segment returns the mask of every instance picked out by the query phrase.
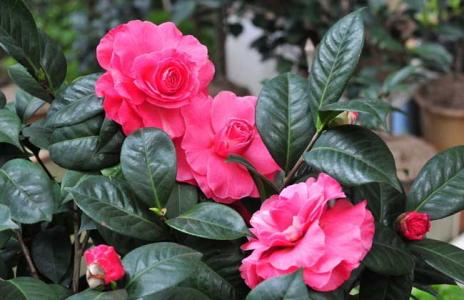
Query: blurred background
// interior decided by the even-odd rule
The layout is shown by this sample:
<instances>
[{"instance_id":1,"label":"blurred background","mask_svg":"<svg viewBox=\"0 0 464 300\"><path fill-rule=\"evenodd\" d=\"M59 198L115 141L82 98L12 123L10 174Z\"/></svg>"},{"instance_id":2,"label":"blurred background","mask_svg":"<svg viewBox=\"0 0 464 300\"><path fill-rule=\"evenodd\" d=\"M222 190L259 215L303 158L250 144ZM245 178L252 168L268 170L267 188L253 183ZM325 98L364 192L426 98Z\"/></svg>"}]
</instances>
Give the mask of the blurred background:
<instances>
[{"instance_id":1,"label":"blurred background","mask_svg":"<svg viewBox=\"0 0 464 300\"><path fill-rule=\"evenodd\" d=\"M360 7L365 7L365 21L367 32L364 50L356 75L352 79L345 95L346 100L364 98L382 99L389 102L396 108L387 124L377 124L361 115L359 122L366 126L377 129L395 155L399 177L407 189L425 162L438 151L464 143L464 5L461 0L371 0L361 1L339 0L129 0L29 0L28 3L40 27L63 46L68 60L67 82L82 75L101 71L95 59L95 49L101 37L111 28L132 19L143 19L158 23L174 21L185 34L193 34L209 48L210 55L216 66L216 77L210 91L213 95L221 90L231 90L238 94L258 95L263 81L287 70L307 76L317 45L328 28L344 15ZM464 237L459 236L464 230L464 217L457 215L433 224L431 237L443 240L454 240L455 244L464 248ZM8 79L7 68L15 62L0 52L0 87L10 100L15 99L15 88ZM36 114L46 113L46 108L39 110Z\"/></svg>"}]
</instances>

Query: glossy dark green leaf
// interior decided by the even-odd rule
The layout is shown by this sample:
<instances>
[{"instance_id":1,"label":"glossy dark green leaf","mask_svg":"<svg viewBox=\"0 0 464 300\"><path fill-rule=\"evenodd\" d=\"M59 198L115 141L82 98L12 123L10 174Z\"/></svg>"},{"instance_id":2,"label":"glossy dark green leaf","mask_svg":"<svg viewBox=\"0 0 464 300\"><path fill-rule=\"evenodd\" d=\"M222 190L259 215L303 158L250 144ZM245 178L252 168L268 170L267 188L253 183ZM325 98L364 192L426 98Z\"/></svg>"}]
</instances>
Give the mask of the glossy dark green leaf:
<instances>
[{"instance_id":1,"label":"glossy dark green leaf","mask_svg":"<svg viewBox=\"0 0 464 300\"><path fill-rule=\"evenodd\" d=\"M314 126L311 119L309 96L307 81L295 74L288 73L277 77L265 83L258 99L256 110L256 125L264 143L274 159L281 167L287 173L294 165L300 157L309 143L314 132Z\"/></svg>"},{"instance_id":2,"label":"glossy dark green leaf","mask_svg":"<svg viewBox=\"0 0 464 300\"><path fill-rule=\"evenodd\" d=\"M38 233L33 240L31 250L33 260L40 273L49 279L58 284L68 270L71 261L72 247L70 240L65 227L61 226L57 226L52 228L46 229Z\"/></svg>"},{"instance_id":3,"label":"glossy dark green leaf","mask_svg":"<svg viewBox=\"0 0 464 300\"><path fill-rule=\"evenodd\" d=\"M144 202L151 207L155 206L156 208L161 209L165 207L175 183L176 173L176 156L174 146L168 135L159 129L153 128L142 128L127 137L123 144L121 152L121 165L124 176L140 200Z\"/></svg>"},{"instance_id":4,"label":"glossy dark green leaf","mask_svg":"<svg viewBox=\"0 0 464 300\"><path fill-rule=\"evenodd\" d=\"M332 118L336 116L340 113L346 111L358 112L367 114L376 124L382 124L384 129L388 128L387 127L387 120L389 114L395 110L388 102L379 100L363 99L354 99L349 101L332 103L324 106L320 109L319 116L322 123L327 124Z\"/></svg>"},{"instance_id":5,"label":"glossy dark green leaf","mask_svg":"<svg viewBox=\"0 0 464 300\"><path fill-rule=\"evenodd\" d=\"M48 92L46 88L41 85L28 71L26 68L19 64L16 64L8 68L8 73L13 82L19 86L23 90L33 96L43 100L50 103L53 99L53 95Z\"/></svg>"},{"instance_id":6,"label":"glossy dark green leaf","mask_svg":"<svg viewBox=\"0 0 464 300\"><path fill-rule=\"evenodd\" d=\"M317 119L318 110L325 105L332 103L337 102L342 94L350 78L356 67L363 47L364 39L364 28L362 18L362 12L358 10L346 16L333 25L324 36L318 47L309 78L309 87L310 99L312 106L312 110L314 121L318 120Z\"/></svg>"},{"instance_id":7,"label":"glossy dark green leaf","mask_svg":"<svg viewBox=\"0 0 464 300\"><path fill-rule=\"evenodd\" d=\"M49 284L48 286L53 290L55 294L58 299L65 299L69 297L72 293L71 290L70 290L66 288L62 285L58 284Z\"/></svg>"},{"instance_id":8,"label":"glossy dark green leaf","mask_svg":"<svg viewBox=\"0 0 464 300\"><path fill-rule=\"evenodd\" d=\"M188 295L188 300L210 300L210 298L200 291L192 288L184 287L173 287L151 295L144 297L143 300L185 300L186 295Z\"/></svg>"},{"instance_id":9,"label":"glossy dark green leaf","mask_svg":"<svg viewBox=\"0 0 464 300\"><path fill-rule=\"evenodd\" d=\"M397 190L402 191L401 185L396 175L396 169L394 159L388 148L381 138L369 130L356 126L342 126L328 130L322 134L315 144L312 150L304 155L305 161L319 170L332 176L342 183L347 185L356 186L371 182L387 183Z\"/></svg>"},{"instance_id":10,"label":"glossy dark green leaf","mask_svg":"<svg viewBox=\"0 0 464 300\"><path fill-rule=\"evenodd\" d=\"M103 239L106 244L111 245L116 249L117 253L123 256L136 248L147 244L147 241L120 234L107 228L100 225L94 223L95 226L98 232Z\"/></svg>"},{"instance_id":11,"label":"glossy dark green leaf","mask_svg":"<svg viewBox=\"0 0 464 300\"><path fill-rule=\"evenodd\" d=\"M394 231L387 227L379 224L377 224L372 248L364 260L365 266L372 271L380 274L398 276L408 274L413 271L414 264L414 260L412 255L404 242Z\"/></svg>"},{"instance_id":12,"label":"glossy dark green leaf","mask_svg":"<svg viewBox=\"0 0 464 300\"><path fill-rule=\"evenodd\" d=\"M70 297L66 298L66 300L127 300L128 298L127 290L121 289L111 291L107 291L105 292L91 289L87 289Z\"/></svg>"},{"instance_id":13,"label":"glossy dark green leaf","mask_svg":"<svg viewBox=\"0 0 464 300\"><path fill-rule=\"evenodd\" d=\"M411 186L411 190L408 196L407 206L408 210L416 210L428 213L432 219L440 219L451 215L464 209L464 146L459 146L443 151L431 159L422 169Z\"/></svg>"},{"instance_id":14,"label":"glossy dark green leaf","mask_svg":"<svg viewBox=\"0 0 464 300\"><path fill-rule=\"evenodd\" d=\"M378 274L370 271L365 271L361 279L360 288L359 300L409 300L412 288L413 282L412 274L409 274L401 276L391 276Z\"/></svg>"},{"instance_id":15,"label":"glossy dark green leaf","mask_svg":"<svg viewBox=\"0 0 464 300\"><path fill-rule=\"evenodd\" d=\"M249 235L248 229L242 217L236 211L229 207L224 205L210 202L206 202L195 205L193 208L173 219L166 221L166 224L179 231L192 235L209 239L220 240L231 240L240 238Z\"/></svg>"},{"instance_id":16,"label":"glossy dark green leaf","mask_svg":"<svg viewBox=\"0 0 464 300\"><path fill-rule=\"evenodd\" d=\"M39 36L41 48L41 64L43 68L46 73L46 77L49 87L53 90L57 90L63 82L66 76L67 70L67 62L61 47L57 42L52 39L43 31L39 31Z\"/></svg>"},{"instance_id":17,"label":"glossy dark green leaf","mask_svg":"<svg viewBox=\"0 0 464 300\"><path fill-rule=\"evenodd\" d=\"M6 106L7 102L7 101L6 97L2 91L0 91L0 109L2 109Z\"/></svg>"},{"instance_id":18,"label":"glossy dark green leaf","mask_svg":"<svg viewBox=\"0 0 464 300\"><path fill-rule=\"evenodd\" d=\"M376 221L387 226L393 227L397 217L404 212L406 201L406 196L393 188L389 185L384 183L372 183L356 187L354 190L356 202L367 200L369 209L374 216Z\"/></svg>"},{"instance_id":19,"label":"glossy dark green leaf","mask_svg":"<svg viewBox=\"0 0 464 300\"><path fill-rule=\"evenodd\" d=\"M121 129L120 125L113 121L105 118L103 122L100 130L98 139L97 144L97 152L105 151L105 146L106 146L111 143L113 139L118 139L122 142L124 140L124 136L121 130Z\"/></svg>"},{"instance_id":20,"label":"glossy dark green leaf","mask_svg":"<svg viewBox=\"0 0 464 300\"><path fill-rule=\"evenodd\" d=\"M415 261L414 276L414 281L420 284L425 285L448 284L455 284L455 280L430 266L425 261L420 258L416 257Z\"/></svg>"},{"instance_id":21,"label":"glossy dark green leaf","mask_svg":"<svg viewBox=\"0 0 464 300\"><path fill-rule=\"evenodd\" d=\"M5 109L0 109L0 143L7 143L15 146L21 149L19 142L19 135L21 128L21 121L16 114Z\"/></svg>"},{"instance_id":22,"label":"glossy dark green leaf","mask_svg":"<svg viewBox=\"0 0 464 300\"><path fill-rule=\"evenodd\" d=\"M95 222L89 217L83 213L81 215L81 221L79 231L80 232L88 231L97 229L97 226Z\"/></svg>"},{"instance_id":23,"label":"glossy dark green leaf","mask_svg":"<svg viewBox=\"0 0 464 300\"><path fill-rule=\"evenodd\" d=\"M12 221L11 216L10 210L8 206L1 204L0 205L0 231L19 229L18 225Z\"/></svg>"},{"instance_id":24,"label":"glossy dark green leaf","mask_svg":"<svg viewBox=\"0 0 464 300\"><path fill-rule=\"evenodd\" d=\"M51 129L45 126L45 120L42 119L31 124L23 128L22 133L23 136L28 139L30 143L39 148L44 149L48 149L50 142L52 133Z\"/></svg>"},{"instance_id":25,"label":"glossy dark green leaf","mask_svg":"<svg viewBox=\"0 0 464 300\"><path fill-rule=\"evenodd\" d=\"M165 233L160 224L155 220L154 215L150 214L147 208L140 206L125 185L119 182L111 180L103 176L90 176L83 181L76 187L72 188L70 191L76 203L82 211L96 222L101 225L121 234L149 241L153 241L164 237Z\"/></svg>"},{"instance_id":26,"label":"glossy dark green leaf","mask_svg":"<svg viewBox=\"0 0 464 300\"><path fill-rule=\"evenodd\" d=\"M186 212L194 206L198 201L198 191L196 187L186 184L176 183L176 184L172 191L167 204L166 207L167 210L166 215L169 219L174 218Z\"/></svg>"},{"instance_id":27,"label":"glossy dark green leaf","mask_svg":"<svg viewBox=\"0 0 464 300\"><path fill-rule=\"evenodd\" d=\"M38 30L32 15L22 0L2 0L0 3L0 45L4 50L21 64L26 67L31 74L38 74L40 67L40 53L41 55Z\"/></svg>"},{"instance_id":28,"label":"glossy dark green leaf","mask_svg":"<svg viewBox=\"0 0 464 300\"><path fill-rule=\"evenodd\" d=\"M65 173L61 182L61 195L63 199L63 202L67 202L72 200L72 195L71 195L69 190L75 187L81 182L91 175L84 173L76 171L68 170Z\"/></svg>"},{"instance_id":29,"label":"glossy dark green leaf","mask_svg":"<svg viewBox=\"0 0 464 300\"><path fill-rule=\"evenodd\" d=\"M309 300L308 290L303 280L301 270L290 274L272 278L265 281L259 284L250 292L246 298L246 300L275 300L292 299Z\"/></svg>"},{"instance_id":30,"label":"glossy dark green leaf","mask_svg":"<svg viewBox=\"0 0 464 300\"><path fill-rule=\"evenodd\" d=\"M130 299L137 299L141 297L149 295L174 286L191 276L195 270L195 262L200 260L201 254L187 247L172 243L156 243L140 247L127 254L123 259L123 263L128 279L125 287L129 294Z\"/></svg>"},{"instance_id":31,"label":"glossy dark green leaf","mask_svg":"<svg viewBox=\"0 0 464 300\"><path fill-rule=\"evenodd\" d=\"M428 264L437 270L461 283L464 283L464 250L463 250L445 242L429 239L425 239L425 240L414 242L410 244L410 248L415 254L419 256Z\"/></svg>"},{"instance_id":32,"label":"glossy dark green leaf","mask_svg":"<svg viewBox=\"0 0 464 300\"><path fill-rule=\"evenodd\" d=\"M53 183L41 167L29 161L21 159L15 159L6 163L0 170L0 203L6 205L10 208L12 219L20 223L31 224L41 221L51 221L55 205L54 200Z\"/></svg>"},{"instance_id":33,"label":"glossy dark green leaf","mask_svg":"<svg viewBox=\"0 0 464 300\"><path fill-rule=\"evenodd\" d=\"M55 128L74 125L83 122L96 116L103 112L102 100L94 94L90 94L81 98L79 98L72 102L53 114L47 122L48 125Z\"/></svg>"},{"instance_id":34,"label":"glossy dark green leaf","mask_svg":"<svg viewBox=\"0 0 464 300\"><path fill-rule=\"evenodd\" d=\"M43 282L37 279L30 277L19 277L12 279L4 281L5 280L0 281L0 294L3 299L7 300L11 299L20 300L37 300L41 299L54 300L61 300L57 296L53 289Z\"/></svg>"},{"instance_id":35,"label":"glossy dark green leaf","mask_svg":"<svg viewBox=\"0 0 464 300\"><path fill-rule=\"evenodd\" d=\"M263 201L270 197L271 195L278 194L279 190L277 186L271 181L267 178L261 174L247 161L243 157L233 155L228 157L227 161L231 163L238 163L244 166L249 172L252 177L259 192L260 196Z\"/></svg>"},{"instance_id":36,"label":"glossy dark green leaf","mask_svg":"<svg viewBox=\"0 0 464 300\"><path fill-rule=\"evenodd\" d=\"M33 96L30 94L22 90L18 90L16 94L15 101L15 108L17 115L21 118L24 123L32 117L45 103L45 102L38 98Z\"/></svg>"}]
</instances>

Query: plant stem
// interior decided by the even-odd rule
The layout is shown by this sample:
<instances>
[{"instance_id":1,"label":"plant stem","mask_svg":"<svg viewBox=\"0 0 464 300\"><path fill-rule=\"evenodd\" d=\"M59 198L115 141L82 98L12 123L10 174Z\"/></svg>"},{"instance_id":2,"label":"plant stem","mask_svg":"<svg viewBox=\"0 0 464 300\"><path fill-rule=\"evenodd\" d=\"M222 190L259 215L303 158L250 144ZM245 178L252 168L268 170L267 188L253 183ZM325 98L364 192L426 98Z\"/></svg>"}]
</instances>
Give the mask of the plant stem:
<instances>
[{"instance_id":1,"label":"plant stem","mask_svg":"<svg viewBox=\"0 0 464 300\"><path fill-rule=\"evenodd\" d=\"M17 237L19 244L20 242L21 249L25 257L30 271L33 278L39 279L38 273L32 260L31 255L24 241L21 232L18 230L16 230L14 231Z\"/></svg>"},{"instance_id":2,"label":"plant stem","mask_svg":"<svg viewBox=\"0 0 464 300\"><path fill-rule=\"evenodd\" d=\"M318 130L313 136L310 142L305 149L303 153L298 160L294 166L290 171L284 181L284 187L288 185L291 181L295 175L298 170L304 162L304 158L303 157L305 153L311 150L318 138L322 132L322 130Z\"/></svg>"},{"instance_id":3,"label":"plant stem","mask_svg":"<svg viewBox=\"0 0 464 300\"><path fill-rule=\"evenodd\" d=\"M33 154L37 161L41 166L49 177L50 179L54 180L54 177L53 176L46 167L42 160L40 158L38 154L37 152L37 154L33 152Z\"/></svg>"}]
</instances>

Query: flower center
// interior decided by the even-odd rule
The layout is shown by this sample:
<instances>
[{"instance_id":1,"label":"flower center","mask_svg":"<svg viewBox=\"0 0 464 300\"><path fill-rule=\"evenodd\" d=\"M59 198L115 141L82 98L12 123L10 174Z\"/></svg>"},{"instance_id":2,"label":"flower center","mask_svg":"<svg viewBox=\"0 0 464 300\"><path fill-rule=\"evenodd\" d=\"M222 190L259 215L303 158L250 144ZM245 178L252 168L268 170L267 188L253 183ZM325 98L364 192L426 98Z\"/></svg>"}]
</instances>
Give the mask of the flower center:
<instances>
[{"instance_id":1,"label":"flower center","mask_svg":"<svg viewBox=\"0 0 464 300\"><path fill-rule=\"evenodd\" d=\"M226 157L232 154L240 154L244 152L249 146L254 136L255 131L254 127L244 120L232 119L228 123L221 131L216 134L214 141L214 148L216 153L221 156Z\"/></svg>"},{"instance_id":2,"label":"flower center","mask_svg":"<svg viewBox=\"0 0 464 300\"><path fill-rule=\"evenodd\" d=\"M184 84L184 70L180 66L174 65L169 65L161 70L158 74L157 79L158 87L160 91L164 94L170 95L174 94L182 88Z\"/></svg>"},{"instance_id":3,"label":"flower center","mask_svg":"<svg viewBox=\"0 0 464 300\"><path fill-rule=\"evenodd\" d=\"M292 224L283 231L283 233L288 240L292 242L297 240L302 236L303 230L303 225L300 221L300 219L296 216L294 216L292 222Z\"/></svg>"}]
</instances>

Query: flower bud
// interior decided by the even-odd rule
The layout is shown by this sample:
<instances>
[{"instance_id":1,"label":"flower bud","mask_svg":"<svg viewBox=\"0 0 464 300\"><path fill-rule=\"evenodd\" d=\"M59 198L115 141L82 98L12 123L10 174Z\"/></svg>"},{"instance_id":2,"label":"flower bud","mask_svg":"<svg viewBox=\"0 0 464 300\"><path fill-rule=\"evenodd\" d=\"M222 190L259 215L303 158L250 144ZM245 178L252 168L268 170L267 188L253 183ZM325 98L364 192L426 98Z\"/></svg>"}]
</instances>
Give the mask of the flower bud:
<instances>
[{"instance_id":1,"label":"flower bud","mask_svg":"<svg viewBox=\"0 0 464 300\"><path fill-rule=\"evenodd\" d=\"M358 112L346 111L344 111L336 117L331 121L330 126L331 127L346 125L351 125L355 124L358 118L359 114Z\"/></svg>"},{"instance_id":2,"label":"flower bud","mask_svg":"<svg viewBox=\"0 0 464 300\"><path fill-rule=\"evenodd\" d=\"M422 240L431 227L430 218L428 214L414 211L410 212L407 212L400 215L397 220L396 223L397 230L407 239L412 240Z\"/></svg>"},{"instance_id":3,"label":"flower bud","mask_svg":"<svg viewBox=\"0 0 464 300\"><path fill-rule=\"evenodd\" d=\"M99 245L85 251L84 256L87 266L86 277L90 288L93 288L119 280L123 277L125 273L120 257L113 247L105 245Z\"/></svg>"}]
</instances>

